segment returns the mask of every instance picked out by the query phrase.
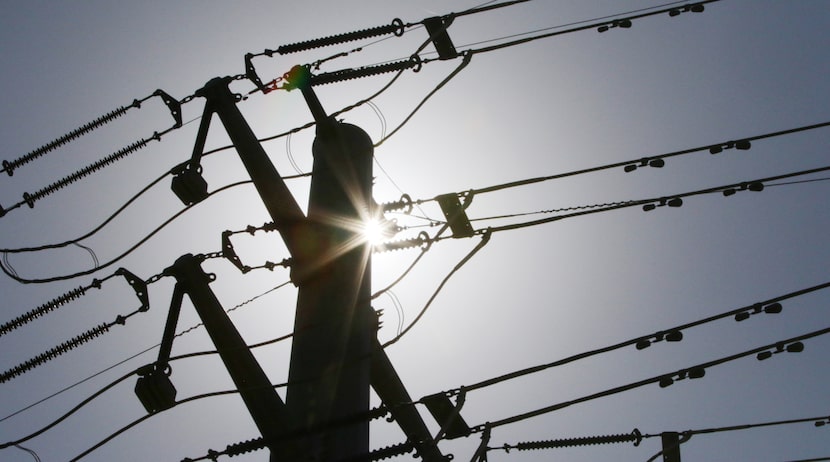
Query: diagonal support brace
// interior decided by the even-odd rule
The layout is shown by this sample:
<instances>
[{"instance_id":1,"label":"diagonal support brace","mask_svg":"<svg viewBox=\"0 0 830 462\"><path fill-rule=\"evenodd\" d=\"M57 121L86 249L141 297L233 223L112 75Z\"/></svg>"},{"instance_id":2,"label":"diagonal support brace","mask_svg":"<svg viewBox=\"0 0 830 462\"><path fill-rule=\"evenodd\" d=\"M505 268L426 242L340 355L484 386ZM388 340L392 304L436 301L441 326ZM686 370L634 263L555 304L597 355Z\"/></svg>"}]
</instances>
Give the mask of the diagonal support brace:
<instances>
[{"instance_id":1,"label":"diagonal support brace","mask_svg":"<svg viewBox=\"0 0 830 462\"><path fill-rule=\"evenodd\" d=\"M164 274L175 277L182 292L187 294L202 321L224 364L262 436L268 441L279 441L290 428L286 408L267 376L247 346L208 284L213 281L214 277L205 273L200 266L201 259L189 253L177 259L173 266L165 269ZM281 444L272 443L270 447L272 454L272 460L294 460L298 453L294 443L283 439Z\"/></svg>"}]
</instances>

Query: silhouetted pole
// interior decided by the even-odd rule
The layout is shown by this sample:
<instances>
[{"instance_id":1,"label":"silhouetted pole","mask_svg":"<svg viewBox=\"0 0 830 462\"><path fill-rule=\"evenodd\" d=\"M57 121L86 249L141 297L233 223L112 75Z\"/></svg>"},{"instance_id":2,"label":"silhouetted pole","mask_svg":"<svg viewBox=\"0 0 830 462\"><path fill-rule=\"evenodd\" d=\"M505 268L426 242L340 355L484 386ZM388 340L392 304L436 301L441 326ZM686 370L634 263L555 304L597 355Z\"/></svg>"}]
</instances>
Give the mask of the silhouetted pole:
<instances>
[{"instance_id":1,"label":"silhouetted pole","mask_svg":"<svg viewBox=\"0 0 830 462\"><path fill-rule=\"evenodd\" d=\"M190 168L198 166L212 113L219 116L258 192L292 256L291 279L299 287L286 402L289 428L281 431L306 433L299 445L311 452L302 460L331 461L363 456L369 452L369 424L365 416L369 406L370 367L378 320L370 306L370 245L362 236L362 226L371 215L373 146L370 137L356 126L338 122L327 116L309 85L298 84L317 123L317 134L313 146L314 161L307 215L303 213L236 106L239 98L227 88L232 78L211 79L196 95L207 99ZM183 177L174 190L184 191L184 202L189 203L206 198L206 183ZM279 404L263 404L259 410L248 408L253 416L282 413ZM307 83L307 70L299 68L292 81ZM281 432L261 430L266 438ZM271 461L283 460L272 450Z\"/></svg>"},{"instance_id":2,"label":"silhouetted pole","mask_svg":"<svg viewBox=\"0 0 830 462\"><path fill-rule=\"evenodd\" d=\"M312 150L314 157L306 230L310 239L303 241L308 245L299 256L294 255L293 274L299 286L286 403L298 429L325 428L322 432L308 437L314 460L333 461L367 454L369 450L369 422L364 416L369 408L369 382L372 347L377 327L377 318L369 307L371 246L362 235L361 228L370 215L372 180L373 145L369 136L356 126L339 122L327 116L309 85L299 83L300 88L317 123L317 131ZM328 424L355 417L351 424L332 426ZM301 75L294 74L298 82L306 82ZM291 72L308 72L300 67Z\"/></svg>"}]
</instances>

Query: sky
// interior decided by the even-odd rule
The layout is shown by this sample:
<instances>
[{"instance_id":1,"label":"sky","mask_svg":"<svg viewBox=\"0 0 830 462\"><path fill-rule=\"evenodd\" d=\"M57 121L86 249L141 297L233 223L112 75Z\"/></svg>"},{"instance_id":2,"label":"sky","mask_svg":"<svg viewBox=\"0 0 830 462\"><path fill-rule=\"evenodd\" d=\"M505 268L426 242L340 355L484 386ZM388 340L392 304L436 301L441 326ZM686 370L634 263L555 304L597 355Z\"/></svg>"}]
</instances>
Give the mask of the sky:
<instances>
[{"instance_id":1,"label":"sky","mask_svg":"<svg viewBox=\"0 0 830 462\"><path fill-rule=\"evenodd\" d=\"M437 233L442 215L434 196L612 165L616 167L475 195L467 211L475 230L495 229L487 243L448 280L418 322L386 351L414 400L639 338L829 282L828 172L764 182L764 191L741 190L726 198L723 187L830 165L828 127L769 137L762 135L829 122L830 10L823 1L724 0L706 5L704 13L658 14L600 33L594 27L477 54L389 137L462 60L428 61L419 72L405 71L384 93L339 117L364 129L376 144L373 197L381 204L407 195L422 203L409 214L387 214L403 228L396 240ZM5 62L0 110L0 158L11 162L100 116L161 89L181 102L214 77L244 74L244 55L300 41L389 24L397 17L407 24L481 5L473 1L306 1L290 5L262 1L32 2L4 1L0 18L0 48ZM9 250L67 241L88 233L150 183L190 157L205 100L196 97L182 106L184 125L125 158L33 203L14 208L23 198L143 138L172 127L173 119L159 97L150 98L110 123L0 177L0 242L4 265L23 279L46 279L88 270L112 261L182 209L167 176L93 236L60 249L22 253ZM488 450L489 461L594 460L648 461L662 449L658 434L827 416L827 335L803 340L804 352L775 354L761 362L752 354L706 369L704 378L679 380L665 389L653 383L493 428L488 446L495 448L520 442L642 432L643 442L529 451ZM632 345L468 392L461 414L472 428L663 375L676 378L679 371L830 327L826 311L830 297L826 288L783 300L781 314L757 314L739 323L730 316L683 330L682 342L659 342L641 351ZM175 283L169 276L148 285L150 308L93 340L0 385L0 445L38 431L107 384L156 359L157 349L110 367L160 342ZM219 252L222 234L271 221L251 184L220 191L181 215L127 256L89 275L48 283L21 283L0 274L2 323L122 268L147 281L185 254ZM141 422L81 460L193 460L259 435L238 394L187 402ZM641 0L536 0L456 19L447 31L460 52L660 9L664 2ZM210 285L248 344L255 344L291 333L297 292L288 282L286 269L241 271L218 257L202 264L217 279ZM95 326L135 311L140 303L124 278L114 276L63 307L0 337L0 370L5 371ZM681 445L682 460L800 460L830 457L829 427L810 422L693 436ZM70 460L146 413L134 393L134 375L53 428L20 444L45 461ZM412 323L451 270L482 242L480 235L434 242L408 275L371 305L382 313L381 343ZM406 59L428 38L424 28L409 27L401 37L371 39L252 61L263 80L271 80L297 65L325 60L315 74ZM299 91L253 93L237 105L258 138L272 137L312 121ZM180 399L234 387L216 355L174 361L171 378ZM310 171L313 129L262 143L282 176ZM379 92L393 77L392 73L314 87L329 114ZM240 259L251 266L290 257L276 232L232 235ZM202 168L210 192L248 178L233 148L204 157ZM713 193L684 196L682 206L643 211L642 203L504 231L497 228L597 208L593 205L673 197L714 187ZM373 255L373 290L389 286L421 254L418 248ZM286 382L291 340L253 350L273 384ZM381 419L370 423L372 450L405 440L395 423ZM175 338L173 355L214 349L203 327ZM482 439L478 433L438 444L443 453L469 461ZM285 180L303 209L308 202L308 178ZM626 173L624 165L696 148L687 154L666 157L663 168L643 166ZM214 119L205 149L229 146L222 126ZM11 462L37 460L31 453L13 446L0 450L0 459ZM713 156L706 147L753 137L750 150L727 149ZM184 301L178 332L200 322L191 304ZM248 94L254 84L243 79L230 84L233 92ZM232 458L241 461L264 461L266 450ZM440 429L422 405L419 409L433 434ZM29 406L86 378L84 382L34 406ZM419 54L424 59L436 58L431 44Z\"/></svg>"}]
</instances>

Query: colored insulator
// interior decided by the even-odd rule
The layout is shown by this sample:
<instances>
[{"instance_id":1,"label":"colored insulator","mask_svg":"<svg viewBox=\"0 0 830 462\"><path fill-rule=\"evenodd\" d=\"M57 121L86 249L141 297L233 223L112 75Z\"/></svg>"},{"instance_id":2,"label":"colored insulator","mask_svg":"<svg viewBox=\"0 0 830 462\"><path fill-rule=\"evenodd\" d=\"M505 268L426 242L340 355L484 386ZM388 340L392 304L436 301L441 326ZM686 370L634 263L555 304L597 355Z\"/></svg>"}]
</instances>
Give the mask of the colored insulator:
<instances>
[{"instance_id":1,"label":"colored insulator","mask_svg":"<svg viewBox=\"0 0 830 462\"><path fill-rule=\"evenodd\" d=\"M136 102L133 105L120 107L69 133L13 161L2 161L3 168L9 176L12 176L15 169L71 141L92 131L121 116L128 110L133 107L137 107Z\"/></svg>"},{"instance_id":2,"label":"colored insulator","mask_svg":"<svg viewBox=\"0 0 830 462\"><path fill-rule=\"evenodd\" d=\"M32 194L24 193L23 197L25 202L30 208L34 207L34 202L61 189L66 186L123 158L145 147L154 138L142 139L84 168Z\"/></svg>"},{"instance_id":3,"label":"colored insulator","mask_svg":"<svg viewBox=\"0 0 830 462\"><path fill-rule=\"evenodd\" d=\"M328 73L324 73L316 75L311 75L309 82L311 86L327 84L342 81L360 78L387 73L399 71L412 68L420 69L421 61L417 55L415 55L407 60L403 60L375 66L369 66L356 69L346 69Z\"/></svg>"},{"instance_id":4,"label":"colored insulator","mask_svg":"<svg viewBox=\"0 0 830 462\"><path fill-rule=\"evenodd\" d=\"M266 446L264 438L261 437L242 442L233 444L227 446L224 452L226 456L232 457L250 452L256 451L265 448Z\"/></svg>"},{"instance_id":5,"label":"colored insulator","mask_svg":"<svg viewBox=\"0 0 830 462\"><path fill-rule=\"evenodd\" d=\"M0 328L0 336L4 335L68 303L84 295L87 289L83 287L78 287L20 316L3 324Z\"/></svg>"},{"instance_id":6,"label":"colored insulator","mask_svg":"<svg viewBox=\"0 0 830 462\"><path fill-rule=\"evenodd\" d=\"M577 446L607 444L631 442L636 446L641 442L642 436L639 430L635 428L630 434L623 434L576 438L528 442L517 443L516 447L519 451L530 450L551 449L556 448Z\"/></svg>"},{"instance_id":7,"label":"colored insulator","mask_svg":"<svg viewBox=\"0 0 830 462\"><path fill-rule=\"evenodd\" d=\"M404 23L396 17L391 24L327 37L302 42L280 46L276 51L281 55L323 47L384 35L393 34L400 37L404 32Z\"/></svg>"},{"instance_id":8,"label":"colored insulator","mask_svg":"<svg viewBox=\"0 0 830 462\"><path fill-rule=\"evenodd\" d=\"M4 372L0 377L0 383L3 383L36 367L69 351L101 335L109 330L110 324L101 324L51 349Z\"/></svg>"}]
</instances>

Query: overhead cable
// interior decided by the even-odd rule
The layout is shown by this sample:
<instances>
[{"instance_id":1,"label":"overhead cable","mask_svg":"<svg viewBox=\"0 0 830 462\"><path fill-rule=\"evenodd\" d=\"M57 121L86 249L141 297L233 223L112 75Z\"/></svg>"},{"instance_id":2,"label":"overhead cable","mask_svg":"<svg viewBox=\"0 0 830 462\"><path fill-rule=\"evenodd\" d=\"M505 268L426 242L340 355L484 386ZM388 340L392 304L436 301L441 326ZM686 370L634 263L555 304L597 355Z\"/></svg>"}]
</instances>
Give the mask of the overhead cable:
<instances>
[{"instance_id":1,"label":"overhead cable","mask_svg":"<svg viewBox=\"0 0 830 462\"><path fill-rule=\"evenodd\" d=\"M658 197L620 202L616 205L594 209L589 209L542 219L500 226L492 226L485 229L476 230L476 234L482 234L486 232L498 232L519 229L553 222L568 218L610 211L635 206L642 206L644 211L650 211L662 206L679 207L683 204L682 198L721 192L725 196L730 196L738 191L762 191L766 182L807 175L820 172L830 171L830 165L811 169L804 170L752 180L735 183L682 193Z\"/></svg>"},{"instance_id":2,"label":"overhead cable","mask_svg":"<svg viewBox=\"0 0 830 462\"><path fill-rule=\"evenodd\" d=\"M562 409L573 405L635 389L650 384L659 383L661 388L667 387L679 380L690 379L696 379L704 377L707 369L748 356L759 354L785 346L785 351L788 347L801 344L800 349L804 348L800 341L830 333L830 327L766 345L687 368L671 373L663 374L575 399L548 406L509 417L489 422L486 426L493 428L514 423ZM482 424L472 428L472 432L482 432L486 425ZM792 352L802 351L798 348L793 347Z\"/></svg>"},{"instance_id":3,"label":"overhead cable","mask_svg":"<svg viewBox=\"0 0 830 462\"><path fill-rule=\"evenodd\" d=\"M414 320L402 331L392 339L384 343L381 347L385 348L397 342L410 330L415 326L425 313L438 294L450 278L453 275L463 266L480 250L490 241L490 233L484 233L479 243L457 264L453 268L441 282Z\"/></svg>"},{"instance_id":4,"label":"overhead cable","mask_svg":"<svg viewBox=\"0 0 830 462\"><path fill-rule=\"evenodd\" d=\"M656 160L661 160L707 150L711 151L718 148L722 150L724 146L738 146L748 149L747 143L754 141L787 135L830 126L830 121L798 127L742 138L737 141L729 141L701 146L647 157L608 164L600 166L563 173L520 180L472 190L472 194L481 194L521 186L558 179L615 168L648 164Z\"/></svg>"},{"instance_id":5,"label":"overhead cable","mask_svg":"<svg viewBox=\"0 0 830 462\"><path fill-rule=\"evenodd\" d=\"M611 20L598 22L565 30L546 33L480 48L470 49L476 53L485 53L527 43L538 40L575 32L592 29L596 29L600 32L604 32L612 28L631 28L633 20L644 18L661 14L668 14L673 17L677 11L681 11L674 7L670 7L633 15L621 17ZM703 11L701 8L691 9L691 7L704 5L720 1L721 0L703 0L690 5L689 11L698 12Z\"/></svg>"},{"instance_id":6,"label":"overhead cable","mask_svg":"<svg viewBox=\"0 0 830 462\"><path fill-rule=\"evenodd\" d=\"M583 359L634 345L639 350L645 349L655 343L663 341L674 342L682 340L684 331L694 327L722 319L734 317L736 321L743 321L751 315L763 312L770 313L780 312L780 302L825 289L830 288L830 281L820 284L773 297L768 299L691 322L666 328L655 333L637 337L612 345L574 355L560 360L523 369L465 386L463 390L471 391L487 387L510 380L574 362ZM777 310L764 309L777 304L779 305ZM454 390L450 393L455 393L461 390Z\"/></svg>"}]
</instances>

